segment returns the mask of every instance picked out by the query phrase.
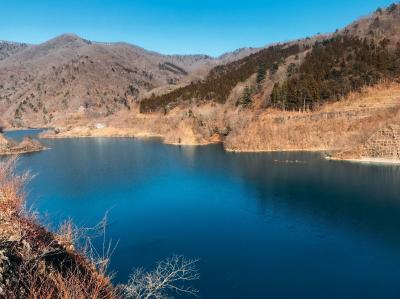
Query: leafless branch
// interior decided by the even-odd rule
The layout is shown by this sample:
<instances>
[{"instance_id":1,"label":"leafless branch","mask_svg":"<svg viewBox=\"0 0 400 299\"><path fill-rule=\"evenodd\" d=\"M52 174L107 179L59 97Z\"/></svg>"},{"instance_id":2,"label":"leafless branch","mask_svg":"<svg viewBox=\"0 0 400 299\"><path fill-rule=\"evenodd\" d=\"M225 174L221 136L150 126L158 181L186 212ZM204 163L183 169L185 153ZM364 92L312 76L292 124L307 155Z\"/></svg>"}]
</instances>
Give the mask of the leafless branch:
<instances>
[{"instance_id":1,"label":"leafless branch","mask_svg":"<svg viewBox=\"0 0 400 299\"><path fill-rule=\"evenodd\" d=\"M170 293L183 294L187 294L197 296L198 290L190 286L185 286L186 283L199 279L199 273L196 266L197 260L193 260L187 259L182 256L174 256L158 263L156 269L151 272L146 272L142 269L138 269L131 275L128 283L125 287L125 294L127 298L142 299L155 299L170 298Z\"/></svg>"}]
</instances>

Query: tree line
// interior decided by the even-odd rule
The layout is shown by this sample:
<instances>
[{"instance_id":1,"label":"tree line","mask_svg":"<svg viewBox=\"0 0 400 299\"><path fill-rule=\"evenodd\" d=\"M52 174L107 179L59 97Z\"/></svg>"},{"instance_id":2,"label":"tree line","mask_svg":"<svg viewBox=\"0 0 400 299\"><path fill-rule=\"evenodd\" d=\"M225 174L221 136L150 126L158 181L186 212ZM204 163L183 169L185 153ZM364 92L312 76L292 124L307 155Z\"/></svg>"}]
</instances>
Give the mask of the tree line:
<instances>
[{"instance_id":1,"label":"tree line","mask_svg":"<svg viewBox=\"0 0 400 299\"><path fill-rule=\"evenodd\" d=\"M154 95L141 101L140 106L141 113L165 109L167 110L182 102L191 100L200 101L214 101L220 103L224 103L232 90L238 83L247 80L252 74L256 73L260 70L274 69L288 57L296 54L300 52L300 45L288 45L284 44L270 47L262 50L237 61L213 68L205 79L205 80L193 82L186 86L176 89L169 93L158 96ZM258 80L263 80L263 75L259 74Z\"/></svg>"},{"instance_id":2,"label":"tree line","mask_svg":"<svg viewBox=\"0 0 400 299\"><path fill-rule=\"evenodd\" d=\"M299 67L291 65L288 70L286 80L282 83L275 83L270 99L270 104L275 107L291 110L306 109L312 109L325 102L339 99L352 91L358 91L365 86L371 86L383 79L395 79L400 73L400 44L395 47L390 46L390 40L384 39L378 42L347 35L340 35L329 39L316 43L313 48L306 56L303 62Z\"/></svg>"}]
</instances>

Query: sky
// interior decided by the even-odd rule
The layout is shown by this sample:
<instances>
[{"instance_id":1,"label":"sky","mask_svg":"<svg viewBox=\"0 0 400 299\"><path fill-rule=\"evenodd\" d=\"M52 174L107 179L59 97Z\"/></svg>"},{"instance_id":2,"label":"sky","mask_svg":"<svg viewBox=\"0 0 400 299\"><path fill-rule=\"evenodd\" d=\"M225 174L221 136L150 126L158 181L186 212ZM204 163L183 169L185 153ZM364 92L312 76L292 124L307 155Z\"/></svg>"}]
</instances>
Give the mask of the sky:
<instances>
[{"instance_id":1,"label":"sky","mask_svg":"<svg viewBox=\"0 0 400 299\"><path fill-rule=\"evenodd\" d=\"M166 54L205 54L214 56L243 47L259 47L275 42L281 42L313 35L319 33L328 33L374 11L379 7L386 7L395 0L243 0L95 0L0 0L0 40L24 42L38 44L64 33L73 33L90 40L108 42L125 41L147 49Z\"/></svg>"}]
</instances>

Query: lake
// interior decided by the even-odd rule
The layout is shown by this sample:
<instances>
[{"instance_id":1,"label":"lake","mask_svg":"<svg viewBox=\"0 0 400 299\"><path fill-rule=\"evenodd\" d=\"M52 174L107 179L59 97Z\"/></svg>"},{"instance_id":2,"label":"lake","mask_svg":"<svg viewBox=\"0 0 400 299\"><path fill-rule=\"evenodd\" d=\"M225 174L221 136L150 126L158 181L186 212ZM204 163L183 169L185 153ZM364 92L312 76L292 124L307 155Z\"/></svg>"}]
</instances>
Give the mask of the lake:
<instances>
[{"instance_id":1,"label":"lake","mask_svg":"<svg viewBox=\"0 0 400 299\"><path fill-rule=\"evenodd\" d=\"M200 290L200 298L400 298L400 166L367 165L323 160L319 153L228 153L219 145L199 147L179 147L161 144L157 139L84 138L76 139L42 140L51 150L25 155L20 160L20 169L30 169L36 176L28 186L29 202L34 204L44 218L46 225L53 226L70 216L79 226L91 226L98 223L109 210L109 225L106 238L119 242L112 260L111 269L117 272L115 282L126 282L133 267L152 269L157 261L176 254L199 259L200 280L193 284ZM17 138L37 131L6 133L11 137Z\"/></svg>"}]
</instances>

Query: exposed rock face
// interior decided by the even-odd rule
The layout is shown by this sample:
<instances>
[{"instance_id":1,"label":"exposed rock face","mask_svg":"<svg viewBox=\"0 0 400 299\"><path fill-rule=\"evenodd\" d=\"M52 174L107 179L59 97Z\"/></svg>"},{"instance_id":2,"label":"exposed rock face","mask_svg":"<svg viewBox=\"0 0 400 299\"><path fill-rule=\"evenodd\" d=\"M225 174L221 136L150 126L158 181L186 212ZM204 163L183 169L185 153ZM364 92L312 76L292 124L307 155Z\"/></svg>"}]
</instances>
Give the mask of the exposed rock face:
<instances>
[{"instance_id":1,"label":"exposed rock face","mask_svg":"<svg viewBox=\"0 0 400 299\"><path fill-rule=\"evenodd\" d=\"M376 158L380 158L396 160L400 160L400 125L389 125L381 129L380 129L369 138L363 147L363 155L367 157Z\"/></svg>"}]
</instances>

